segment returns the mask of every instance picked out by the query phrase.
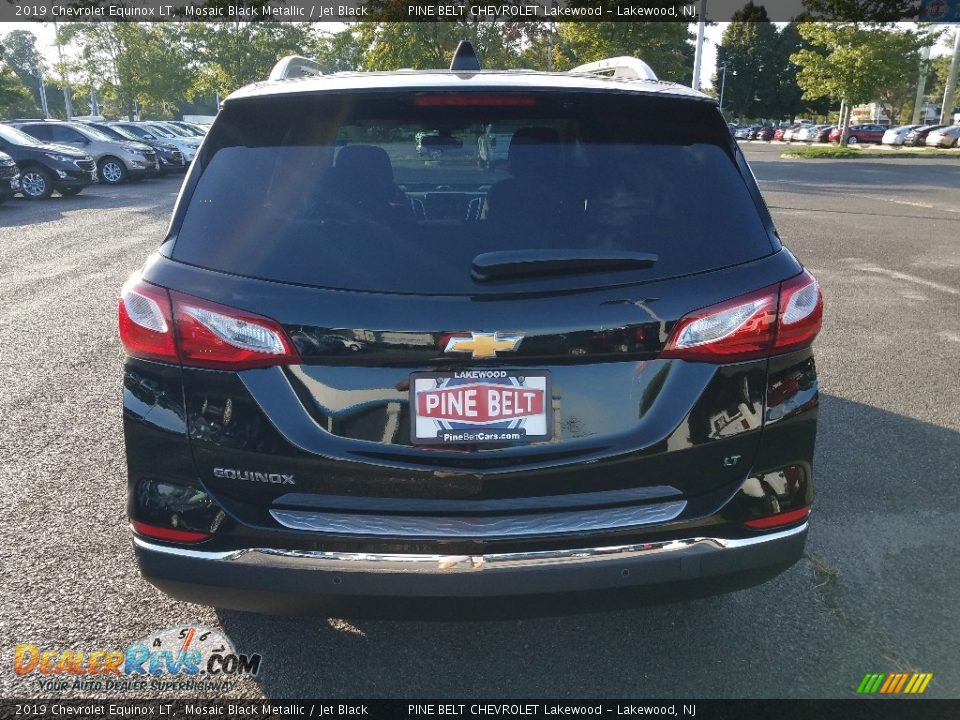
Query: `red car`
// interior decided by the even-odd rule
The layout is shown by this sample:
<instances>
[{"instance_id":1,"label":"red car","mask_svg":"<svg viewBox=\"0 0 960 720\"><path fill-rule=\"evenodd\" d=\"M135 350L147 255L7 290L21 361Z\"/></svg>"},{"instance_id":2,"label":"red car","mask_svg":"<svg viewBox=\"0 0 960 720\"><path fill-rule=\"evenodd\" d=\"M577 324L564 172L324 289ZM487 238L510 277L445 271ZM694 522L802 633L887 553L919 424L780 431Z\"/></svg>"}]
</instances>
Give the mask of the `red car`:
<instances>
[{"instance_id":1,"label":"red car","mask_svg":"<svg viewBox=\"0 0 960 720\"><path fill-rule=\"evenodd\" d=\"M863 124L849 126L848 141L849 144L865 143L880 143L883 135L888 128L888 126L877 124ZM830 132L829 141L836 144L840 139L840 127L834 129Z\"/></svg>"}]
</instances>

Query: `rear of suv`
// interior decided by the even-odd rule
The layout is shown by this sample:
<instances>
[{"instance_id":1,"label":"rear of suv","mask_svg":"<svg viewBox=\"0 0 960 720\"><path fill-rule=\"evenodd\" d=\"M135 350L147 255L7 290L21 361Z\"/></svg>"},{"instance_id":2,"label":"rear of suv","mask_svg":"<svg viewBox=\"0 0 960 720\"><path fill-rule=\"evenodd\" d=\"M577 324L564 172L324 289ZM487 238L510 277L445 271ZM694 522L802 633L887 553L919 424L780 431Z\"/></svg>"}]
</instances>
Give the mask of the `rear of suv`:
<instances>
[{"instance_id":1,"label":"rear of suv","mask_svg":"<svg viewBox=\"0 0 960 720\"><path fill-rule=\"evenodd\" d=\"M750 586L782 571L800 558L808 528L819 385L811 345L821 326L822 297L817 283L780 241L748 165L710 97L656 80L641 61L621 58L563 74L459 71L368 73L272 80L240 90L227 99L187 177L164 242L122 289L118 320L126 357L123 395L131 528L143 577L174 597L217 606L267 612L341 612L353 615L535 613L598 607L598 602L653 602ZM419 133L445 133L476 142L491 127L513 129L503 167L480 168L470 152L422 158L413 142Z\"/></svg>"},{"instance_id":2,"label":"rear of suv","mask_svg":"<svg viewBox=\"0 0 960 720\"><path fill-rule=\"evenodd\" d=\"M72 147L90 154L95 159L100 181L107 184L116 184L157 174L159 167L155 151L147 145L122 139L114 139L86 124L74 122L41 121L35 122L14 123L14 126L39 140Z\"/></svg>"}]
</instances>

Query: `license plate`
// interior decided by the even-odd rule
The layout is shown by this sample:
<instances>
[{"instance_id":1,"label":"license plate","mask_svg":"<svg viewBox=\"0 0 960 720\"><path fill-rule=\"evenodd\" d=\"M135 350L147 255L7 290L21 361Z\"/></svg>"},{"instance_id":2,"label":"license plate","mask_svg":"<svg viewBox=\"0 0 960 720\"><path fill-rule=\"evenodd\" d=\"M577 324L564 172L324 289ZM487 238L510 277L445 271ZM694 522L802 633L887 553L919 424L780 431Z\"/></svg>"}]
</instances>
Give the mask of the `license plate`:
<instances>
[{"instance_id":1,"label":"license plate","mask_svg":"<svg viewBox=\"0 0 960 720\"><path fill-rule=\"evenodd\" d=\"M549 372L537 370L464 369L451 371L412 373L410 378L411 438L414 444L443 444L529 442L548 440L552 433L552 400Z\"/></svg>"}]
</instances>

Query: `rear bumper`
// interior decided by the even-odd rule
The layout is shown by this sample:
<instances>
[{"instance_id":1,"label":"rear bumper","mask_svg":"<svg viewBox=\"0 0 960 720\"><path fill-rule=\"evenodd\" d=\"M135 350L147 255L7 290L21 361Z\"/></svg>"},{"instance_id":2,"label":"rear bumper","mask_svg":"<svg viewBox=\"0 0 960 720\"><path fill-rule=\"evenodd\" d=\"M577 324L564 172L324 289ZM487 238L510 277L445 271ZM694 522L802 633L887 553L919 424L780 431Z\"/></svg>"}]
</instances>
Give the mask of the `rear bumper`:
<instances>
[{"instance_id":1,"label":"rear bumper","mask_svg":"<svg viewBox=\"0 0 960 720\"><path fill-rule=\"evenodd\" d=\"M135 538L134 545L142 576L168 594L182 600L229 609L290 614L342 613L348 616L405 617L475 617L537 615L596 610L603 607L657 603L724 592L758 584L793 565L802 555L808 528L807 524L746 539L694 538L649 544L478 556L413 555L296 551L262 548L220 552L170 546Z\"/></svg>"}]
</instances>

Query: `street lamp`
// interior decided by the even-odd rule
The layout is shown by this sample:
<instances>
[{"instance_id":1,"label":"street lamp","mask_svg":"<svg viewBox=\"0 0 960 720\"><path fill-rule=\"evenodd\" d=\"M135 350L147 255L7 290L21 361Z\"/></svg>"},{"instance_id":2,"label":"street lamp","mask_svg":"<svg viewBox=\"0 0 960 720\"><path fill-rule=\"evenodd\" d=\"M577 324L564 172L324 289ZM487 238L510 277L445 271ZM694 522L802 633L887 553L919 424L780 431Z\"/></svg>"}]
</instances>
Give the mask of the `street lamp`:
<instances>
[{"instance_id":1,"label":"street lamp","mask_svg":"<svg viewBox=\"0 0 960 720\"><path fill-rule=\"evenodd\" d=\"M719 101L719 109L722 115L723 109L724 94L725 88L725 84L727 73L727 63L725 62L721 64L722 72L721 87ZM737 73L736 71L731 71L731 76L736 77Z\"/></svg>"}]
</instances>

